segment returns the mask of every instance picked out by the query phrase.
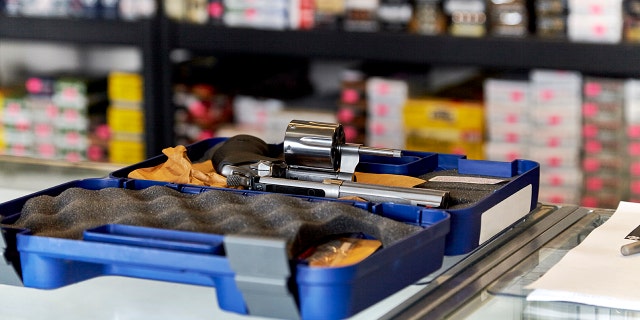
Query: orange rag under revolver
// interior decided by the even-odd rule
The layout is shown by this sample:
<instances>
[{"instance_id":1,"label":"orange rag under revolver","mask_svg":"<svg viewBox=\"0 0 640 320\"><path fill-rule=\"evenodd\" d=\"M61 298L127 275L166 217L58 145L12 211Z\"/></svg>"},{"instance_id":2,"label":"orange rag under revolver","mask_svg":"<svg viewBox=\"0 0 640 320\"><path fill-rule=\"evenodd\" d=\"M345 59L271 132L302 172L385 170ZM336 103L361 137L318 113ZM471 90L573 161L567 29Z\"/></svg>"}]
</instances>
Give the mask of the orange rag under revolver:
<instances>
[{"instance_id":1,"label":"orange rag under revolver","mask_svg":"<svg viewBox=\"0 0 640 320\"><path fill-rule=\"evenodd\" d=\"M227 187L226 178L215 171L211 161L207 161L192 163L187 154L186 146L178 145L179 146L166 148L162 151L168 158L165 163L153 167L136 169L130 172L128 177L135 179L154 180L175 183L219 187ZM424 180L415 177L400 175L355 172L356 182L398 187L412 187L424 183Z\"/></svg>"},{"instance_id":2,"label":"orange rag under revolver","mask_svg":"<svg viewBox=\"0 0 640 320\"><path fill-rule=\"evenodd\" d=\"M137 169L129 173L128 178L163 181L173 183L220 187L227 187L226 178L215 172L211 161L205 161L197 163L192 163L188 157L186 147L179 145L178 146L166 148L162 151L168 158L166 162L153 167Z\"/></svg>"}]
</instances>

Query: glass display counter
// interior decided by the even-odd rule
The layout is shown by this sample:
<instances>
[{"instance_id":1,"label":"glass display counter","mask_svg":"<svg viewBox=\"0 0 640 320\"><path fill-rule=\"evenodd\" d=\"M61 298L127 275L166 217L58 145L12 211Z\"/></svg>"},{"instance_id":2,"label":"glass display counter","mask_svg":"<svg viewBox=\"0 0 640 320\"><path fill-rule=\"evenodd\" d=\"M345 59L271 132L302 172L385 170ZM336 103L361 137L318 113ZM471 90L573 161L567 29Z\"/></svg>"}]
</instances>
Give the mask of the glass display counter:
<instances>
[{"instance_id":1,"label":"glass display counter","mask_svg":"<svg viewBox=\"0 0 640 320\"><path fill-rule=\"evenodd\" d=\"M566 253L613 214L613 210L541 204L520 222L470 253L460 256L447 256L440 270L352 317L352 319L551 319L612 317L621 318L640 318L640 312L612 309L562 302L527 302L526 297L529 291L523 288L542 275ZM0 285L0 319L206 319L265 319L231 313L218 309L214 288L115 276L103 276L54 290L42 290L10 285ZM4 185L0 190L1 202L68 181L78 179L105 176L118 168L108 164L82 164L54 163L23 159L3 158L0 170L0 178Z\"/></svg>"},{"instance_id":2,"label":"glass display counter","mask_svg":"<svg viewBox=\"0 0 640 320\"><path fill-rule=\"evenodd\" d=\"M435 279L422 290L393 310L381 317L385 319L400 318L455 319L595 319L603 316L627 319L640 318L640 312L608 308L565 302L551 302L527 301L526 297L530 291L524 287L540 277L555 264L570 250L576 246L592 231L603 223L613 214L614 210L606 209L593 209L569 206L561 207L541 205L528 219L477 250Z\"/></svg>"},{"instance_id":3,"label":"glass display counter","mask_svg":"<svg viewBox=\"0 0 640 320\"><path fill-rule=\"evenodd\" d=\"M465 303L463 307L449 315L449 319L595 319L610 318L621 319L633 319L640 318L640 312L627 310L616 309L573 303L561 302L526 301L526 296L532 291L524 288L529 284L538 279L561 259L566 253L581 242L589 233L608 219L613 212L609 210L590 210L579 221L534 252L487 286Z\"/></svg>"},{"instance_id":4,"label":"glass display counter","mask_svg":"<svg viewBox=\"0 0 640 320\"><path fill-rule=\"evenodd\" d=\"M74 163L70 162L41 160L32 158L7 156L0 156L0 181L2 184L0 187L0 203L72 180L88 178L105 177L111 172L116 170L122 166L106 163L84 162Z\"/></svg>"}]
</instances>

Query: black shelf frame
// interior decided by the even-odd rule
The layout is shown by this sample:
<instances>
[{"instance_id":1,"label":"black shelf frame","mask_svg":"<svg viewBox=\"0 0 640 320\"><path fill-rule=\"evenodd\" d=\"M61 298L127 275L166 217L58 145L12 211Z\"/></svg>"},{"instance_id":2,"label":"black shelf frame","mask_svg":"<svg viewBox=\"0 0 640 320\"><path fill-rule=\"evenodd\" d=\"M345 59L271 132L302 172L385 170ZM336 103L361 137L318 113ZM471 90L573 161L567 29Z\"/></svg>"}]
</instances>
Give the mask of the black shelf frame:
<instances>
[{"instance_id":1,"label":"black shelf frame","mask_svg":"<svg viewBox=\"0 0 640 320\"><path fill-rule=\"evenodd\" d=\"M445 35L437 36L380 32L376 33L335 31L326 30L292 31L275 31L240 28L234 28L176 23L172 28L173 47L209 52L282 55L306 57L352 59L399 63L470 66L479 67L518 69L547 68L575 70L587 73L632 76L640 76L640 44L611 44L570 42L565 39L486 37L479 38L457 37Z\"/></svg>"},{"instance_id":2,"label":"black shelf frame","mask_svg":"<svg viewBox=\"0 0 640 320\"><path fill-rule=\"evenodd\" d=\"M55 18L37 18L4 16L0 16L0 38L6 39L57 42L80 44L91 44L124 45L138 46L146 40L147 35L144 31L145 25L150 21L124 21L118 20Z\"/></svg>"}]
</instances>

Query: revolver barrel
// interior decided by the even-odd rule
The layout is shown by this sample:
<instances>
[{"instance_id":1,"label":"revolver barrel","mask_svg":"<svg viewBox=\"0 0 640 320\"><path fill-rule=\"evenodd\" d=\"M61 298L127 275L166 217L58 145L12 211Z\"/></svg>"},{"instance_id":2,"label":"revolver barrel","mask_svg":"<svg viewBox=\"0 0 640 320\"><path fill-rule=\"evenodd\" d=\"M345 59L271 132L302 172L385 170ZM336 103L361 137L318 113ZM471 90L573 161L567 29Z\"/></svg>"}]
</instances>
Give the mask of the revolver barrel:
<instances>
[{"instance_id":1,"label":"revolver barrel","mask_svg":"<svg viewBox=\"0 0 640 320\"><path fill-rule=\"evenodd\" d=\"M349 182L336 179L327 179L322 182L306 181L267 177L253 177L251 185L251 189L261 191L331 198L356 197L373 202L386 202L421 206L437 208L447 208L449 197L449 192L447 191L419 188L414 188L394 187L371 184L357 183Z\"/></svg>"}]
</instances>

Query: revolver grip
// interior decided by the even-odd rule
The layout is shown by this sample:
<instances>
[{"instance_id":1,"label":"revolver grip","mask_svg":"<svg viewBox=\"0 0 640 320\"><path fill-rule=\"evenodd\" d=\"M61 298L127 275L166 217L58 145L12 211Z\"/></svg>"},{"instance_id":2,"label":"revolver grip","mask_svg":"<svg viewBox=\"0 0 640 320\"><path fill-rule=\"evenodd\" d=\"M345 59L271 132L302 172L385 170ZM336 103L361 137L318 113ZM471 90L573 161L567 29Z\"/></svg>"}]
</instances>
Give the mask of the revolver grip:
<instances>
[{"instance_id":1,"label":"revolver grip","mask_svg":"<svg viewBox=\"0 0 640 320\"><path fill-rule=\"evenodd\" d=\"M213 148L215 148L212 154L211 160L214 167L218 173L222 173L222 168L227 165L238 166L246 165L257 162L261 160L270 161L274 161L278 159L269 157L269 145L261 139L250 135L237 135L228 139Z\"/></svg>"}]
</instances>

